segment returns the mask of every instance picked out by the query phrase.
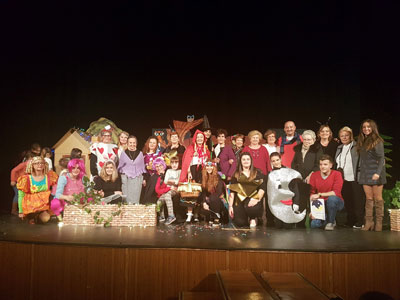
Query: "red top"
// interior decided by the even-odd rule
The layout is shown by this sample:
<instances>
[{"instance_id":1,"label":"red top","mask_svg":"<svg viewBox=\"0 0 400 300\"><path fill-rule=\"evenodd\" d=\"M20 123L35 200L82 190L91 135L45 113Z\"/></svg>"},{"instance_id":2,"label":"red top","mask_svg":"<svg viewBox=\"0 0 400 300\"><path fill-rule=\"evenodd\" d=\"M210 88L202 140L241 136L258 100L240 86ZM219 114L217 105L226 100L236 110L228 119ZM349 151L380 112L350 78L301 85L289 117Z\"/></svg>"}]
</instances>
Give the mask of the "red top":
<instances>
[{"instance_id":1,"label":"red top","mask_svg":"<svg viewBox=\"0 0 400 300\"><path fill-rule=\"evenodd\" d=\"M241 153L248 152L251 154L253 161L253 166L261 170L264 175L267 175L272 169L270 161L269 156L268 150L263 146L260 146L260 148L255 150L256 149L252 149L248 146L245 146ZM240 163L239 161L238 164Z\"/></svg>"},{"instance_id":2,"label":"red top","mask_svg":"<svg viewBox=\"0 0 400 300\"><path fill-rule=\"evenodd\" d=\"M160 187L160 184L161 178L160 176L157 180L157 181L156 185L155 190L157 194L158 198L162 196L162 195L166 193L170 190L170 186L169 188L165 183L164 181L161 185Z\"/></svg>"},{"instance_id":3,"label":"red top","mask_svg":"<svg viewBox=\"0 0 400 300\"><path fill-rule=\"evenodd\" d=\"M312 173L310 179L310 183L311 187L310 194L324 193L333 191L336 195L343 200L341 193L342 188L343 184L343 180L342 176L340 172L335 170L331 170L331 172L327 178L323 179L320 171ZM329 197L321 197L325 200Z\"/></svg>"},{"instance_id":4,"label":"red top","mask_svg":"<svg viewBox=\"0 0 400 300\"><path fill-rule=\"evenodd\" d=\"M193 157L195 154L195 147L197 136L197 135L201 133L204 137L204 141L202 146L200 147L196 147L197 149L197 153L199 153L204 156L202 157L205 159L210 158L210 152L206 146L207 139L202 131L198 130L197 129L192 139L192 144L187 147L183 155L182 162L181 172L179 182L183 182L187 181L188 170L192 161Z\"/></svg>"},{"instance_id":5,"label":"red top","mask_svg":"<svg viewBox=\"0 0 400 300\"><path fill-rule=\"evenodd\" d=\"M295 155L294 147L299 144L295 140L292 144L288 144L284 146L284 153L281 153L281 157L282 165L284 165L286 167L291 168L291 164ZM280 152L280 148L282 141L282 137L278 138L277 147L278 152ZM300 140L303 141L302 136L300 136Z\"/></svg>"},{"instance_id":6,"label":"red top","mask_svg":"<svg viewBox=\"0 0 400 300\"><path fill-rule=\"evenodd\" d=\"M11 171L11 181L16 183L19 177L26 174L26 169L28 161L26 161L19 164L14 168Z\"/></svg>"}]
</instances>

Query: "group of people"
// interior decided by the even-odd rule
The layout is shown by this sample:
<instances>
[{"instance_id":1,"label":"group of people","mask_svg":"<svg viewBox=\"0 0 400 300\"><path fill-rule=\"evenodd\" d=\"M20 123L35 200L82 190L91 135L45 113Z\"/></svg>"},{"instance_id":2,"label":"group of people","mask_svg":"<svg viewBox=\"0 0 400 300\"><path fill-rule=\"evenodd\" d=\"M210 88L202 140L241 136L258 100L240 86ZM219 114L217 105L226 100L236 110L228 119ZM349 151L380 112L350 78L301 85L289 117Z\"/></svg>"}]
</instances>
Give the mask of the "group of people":
<instances>
[{"instance_id":1,"label":"group of people","mask_svg":"<svg viewBox=\"0 0 400 300\"><path fill-rule=\"evenodd\" d=\"M191 223L203 219L215 226L232 221L235 226L248 226L252 228L267 220L274 220L274 226L291 228L296 224L302 225L307 213L311 220L311 228L335 229L336 223L336 213L346 207L347 225L364 230L382 231L383 205L382 190L386 180L383 141L373 120L362 121L358 138L354 138L352 129L344 126L339 132L339 139L335 139L329 125L322 125L317 132L306 130L301 135L297 133L295 123L288 120L284 125L284 135L278 138L275 130L267 130L264 135L255 129L246 135L238 134L231 137L231 143L227 142L228 132L221 128L215 132L217 143L213 144L211 127L196 131L188 148L180 144L177 132L170 133L168 146L163 150L155 136L149 136L142 150L137 148L138 142L136 137L125 132L120 133L118 146L111 143L112 130L104 129L100 134L100 142L91 144L90 166L91 178L95 184L94 189L107 203L156 204L159 221L169 225L181 219ZM47 222L53 213L61 218L65 201L84 191L83 180L85 166L80 157L83 151L73 148L69 161L59 162L66 168L58 175L50 169L51 165L45 160L46 154L39 156L31 151L24 161L11 171L11 184L17 191L19 217L28 219L30 223ZM309 209L318 202L323 202L326 214L325 218L313 216ZM201 193L180 193L181 186L186 186L191 191L192 185L201 186ZM263 136L267 142L262 144Z\"/></svg>"}]
</instances>

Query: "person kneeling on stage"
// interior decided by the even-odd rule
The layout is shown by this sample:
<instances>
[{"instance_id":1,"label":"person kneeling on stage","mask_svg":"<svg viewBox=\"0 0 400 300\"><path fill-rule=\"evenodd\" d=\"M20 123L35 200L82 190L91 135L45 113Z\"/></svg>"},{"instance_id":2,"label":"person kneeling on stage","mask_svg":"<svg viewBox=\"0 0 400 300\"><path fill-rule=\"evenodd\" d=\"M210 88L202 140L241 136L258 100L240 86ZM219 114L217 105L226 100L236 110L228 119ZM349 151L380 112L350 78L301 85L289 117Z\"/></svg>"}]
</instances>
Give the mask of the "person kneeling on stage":
<instances>
[{"instance_id":1,"label":"person kneeling on stage","mask_svg":"<svg viewBox=\"0 0 400 300\"><path fill-rule=\"evenodd\" d=\"M57 183L57 187L55 197L51 202L51 209L61 222L62 220L61 212L63 212L65 204L65 200L68 201L74 201L74 194L78 194L85 191L84 186L82 180L85 174L85 166L83 160L79 159L73 159L68 162L67 168L69 173L60 176Z\"/></svg>"},{"instance_id":2,"label":"person kneeling on stage","mask_svg":"<svg viewBox=\"0 0 400 300\"><path fill-rule=\"evenodd\" d=\"M311 228L319 228L325 225L325 230L333 230L336 225L336 221L335 220L337 212L343 209L344 205L343 196L342 198L341 192L343 184L343 179L340 171L332 170L333 164L333 159L328 155L322 155L320 159L320 171L312 174L310 179L311 191L310 200L314 202L322 198L325 202L326 212L325 210L326 217L326 221L318 219L314 219L311 214Z\"/></svg>"},{"instance_id":3,"label":"person kneeling on stage","mask_svg":"<svg viewBox=\"0 0 400 300\"><path fill-rule=\"evenodd\" d=\"M166 168L166 164L163 158L159 157L153 161L153 168L155 168L158 178L155 187L155 191L157 194L158 199L157 201L157 205L160 210L159 222L165 222L166 226L172 224L176 219L173 209L173 204L172 197L178 192L172 187L167 185L167 183L172 183L177 182L180 172L169 172L169 170L165 173ZM177 159L173 165L171 160L171 164L175 168L171 171L175 171L179 165L179 158L175 158ZM165 221L163 204L166 204L168 213L168 217ZM173 178L168 178L171 176Z\"/></svg>"},{"instance_id":4,"label":"person kneeling on stage","mask_svg":"<svg viewBox=\"0 0 400 300\"><path fill-rule=\"evenodd\" d=\"M121 178L118 174L114 161L110 160L105 163L100 172L100 176L95 176L94 181L95 185L94 188L101 197L103 201L107 204L116 204L123 201L126 196L123 197L122 188L122 183Z\"/></svg>"},{"instance_id":5,"label":"person kneeling on stage","mask_svg":"<svg viewBox=\"0 0 400 300\"><path fill-rule=\"evenodd\" d=\"M300 173L295 170L282 166L281 155L277 152L275 152L271 154L270 159L273 169L269 174L267 187L268 195L268 204L272 213L275 218L274 223L276 228L280 229L281 228L289 229L295 227L295 224L298 223L304 219L306 211L305 210L308 199L308 194L302 195L298 186L302 184L302 178Z\"/></svg>"},{"instance_id":6,"label":"person kneeling on stage","mask_svg":"<svg viewBox=\"0 0 400 300\"><path fill-rule=\"evenodd\" d=\"M263 210L262 199L266 190L266 183L265 178L262 172L253 166L252 156L247 152L242 152L239 159L238 168L233 177L231 183L228 187L231 191L229 198L229 214L232 219L234 224L240 227L248 226L250 219L250 228L256 228L256 219L263 215Z\"/></svg>"},{"instance_id":7,"label":"person kneeling on stage","mask_svg":"<svg viewBox=\"0 0 400 300\"><path fill-rule=\"evenodd\" d=\"M226 211L224 204L225 185L223 181L219 175L216 164L209 160L205 164L205 168L203 168L202 173L202 192L200 196L201 204L201 214L205 215L212 225L216 227L220 225L222 216L227 216Z\"/></svg>"},{"instance_id":8,"label":"person kneeling on stage","mask_svg":"<svg viewBox=\"0 0 400 300\"><path fill-rule=\"evenodd\" d=\"M19 177L17 181L19 212L19 217L28 219L30 224L40 223L45 223L49 221L50 217L49 206L50 205L49 201L51 193L51 187L56 184L58 177L56 173L48 170L48 165L42 157L36 156L31 159L28 163L26 171L27 174Z\"/></svg>"}]
</instances>

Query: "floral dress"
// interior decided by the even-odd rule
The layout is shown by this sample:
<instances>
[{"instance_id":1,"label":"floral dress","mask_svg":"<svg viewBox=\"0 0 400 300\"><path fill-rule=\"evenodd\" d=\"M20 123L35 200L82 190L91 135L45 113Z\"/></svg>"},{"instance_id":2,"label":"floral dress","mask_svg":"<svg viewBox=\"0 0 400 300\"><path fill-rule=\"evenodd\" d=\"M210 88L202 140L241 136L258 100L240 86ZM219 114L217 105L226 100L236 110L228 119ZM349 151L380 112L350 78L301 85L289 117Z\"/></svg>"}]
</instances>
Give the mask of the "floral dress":
<instances>
[{"instance_id":1,"label":"floral dress","mask_svg":"<svg viewBox=\"0 0 400 300\"><path fill-rule=\"evenodd\" d=\"M55 185L58 179L58 175L54 171L49 171L44 177L41 181L35 181L32 175L24 175L18 178L17 185L18 192L19 212L25 215L38 212L49 210L49 200L51 193L51 187Z\"/></svg>"}]
</instances>

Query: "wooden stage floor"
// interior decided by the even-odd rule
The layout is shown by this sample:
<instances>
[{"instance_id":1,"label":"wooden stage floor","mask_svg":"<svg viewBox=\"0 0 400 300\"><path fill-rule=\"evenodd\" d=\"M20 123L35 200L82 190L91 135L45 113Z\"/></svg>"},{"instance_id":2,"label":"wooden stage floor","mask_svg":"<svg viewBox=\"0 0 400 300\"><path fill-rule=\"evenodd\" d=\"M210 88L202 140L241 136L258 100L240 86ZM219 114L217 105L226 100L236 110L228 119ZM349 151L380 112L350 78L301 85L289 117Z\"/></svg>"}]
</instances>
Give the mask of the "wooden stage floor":
<instances>
[{"instance_id":1,"label":"wooden stage floor","mask_svg":"<svg viewBox=\"0 0 400 300\"><path fill-rule=\"evenodd\" d=\"M203 223L197 224L160 225L156 227L120 227L110 228L87 226L78 226L70 225L58 227L55 220L43 225L30 225L14 217L7 215L0 215L0 241L5 241L40 244L92 246L128 248L174 248L197 249L230 250L285 251L318 252L354 252L377 251L400 251L400 233L387 230L380 232L365 232L360 230L341 227L337 227L334 231L326 231L318 229L309 230L303 229L279 229L260 227L254 230L244 229L237 229L227 225L220 228L213 228Z\"/></svg>"},{"instance_id":2,"label":"wooden stage floor","mask_svg":"<svg viewBox=\"0 0 400 300\"><path fill-rule=\"evenodd\" d=\"M340 227L333 231L297 229L289 230L279 230L261 227L254 230L236 230L232 228L213 228L201 225L176 225L141 228L113 228L70 226L58 227L55 221L45 225L30 225L8 215L0 215L0 299L177 299L180 291L193 291L214 292L219 288L215 278L215 270L249 270L255 272L299 272L326 293L335 293L346 299L358 299L362 293L375 290L387 293L395 299L400 299L400 233L386 230L382 232L368 232Z\"/></svg>"}]
</instances>

